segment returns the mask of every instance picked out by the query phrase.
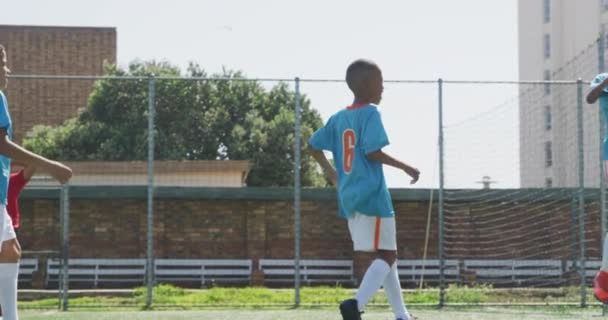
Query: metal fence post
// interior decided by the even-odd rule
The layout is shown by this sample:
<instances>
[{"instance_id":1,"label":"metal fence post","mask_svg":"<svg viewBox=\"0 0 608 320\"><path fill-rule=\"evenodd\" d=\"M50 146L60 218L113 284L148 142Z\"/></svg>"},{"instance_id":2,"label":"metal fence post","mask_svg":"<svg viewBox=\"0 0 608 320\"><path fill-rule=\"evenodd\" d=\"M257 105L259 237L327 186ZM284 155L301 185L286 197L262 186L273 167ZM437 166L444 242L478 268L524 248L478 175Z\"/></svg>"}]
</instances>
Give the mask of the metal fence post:
<instances>
[{"instance_id":1,"label":"metal fence post","mask_svg":"<svg viewBox=\"0 0 608 320\"><path fill-rule=\"evenodd\" d=\"M598 73L600 73L604 72L605 68L605 52L604 54L605 46L605 34L602 29L598 40Z\"/></svg>"},{"instance_id":2,"label":"metal fence post","mask_svg":"<svg viewBox=\"0 0 608 320\"><path fill-rule=\"evenodd\" d=\"M301 111L300 108L300 80L297 76L295 79L295 96L294 143L294 236L295 246L294 250L295 256L294 266L295 270L294 274L295 288L295 305L296 307L300 305L300 265L301 245L300 240L301 227L300 222L301 182L300 178L301 158L300 124Z\"/></svg>"},{"instance_id":3,"label":"metal fence post","mask_svg":"<svg viewBox=\"0 0 608 320\"><path fill-rule=\"evenodd\" d=\"M61 291L61 311L68 311L69 303L69 185L65 184L60 190L60 202L62 243L62 258L61 285L60 283Z\"/></svg>"},{"instance_id":4,"label":"metal fence post","mask_svg":"<svg viewBox=\"0 0 608 320\"><path fill-rule=\"evenodd\" d=\"M438 126L439 134L438 132L439 155L439 182L438 205L438 252L440 264L440 274L439 285L440 289L439 306L441 309L445 304L445 289L444 268L445 266L443 245L444 237L444 147L443 124L443 81L440 77L438 80L438 110L439 122Z\"/></svg>"},{"instance_id":5,"label":"metal fence post","mask_svg":"<svg viewBox=\"0 0 608 320\"><path fill-rule=\"evenodd\" d=\"M579 266L577 257L578 247L578 222L577 218L578 206L578 192L573 191L570 195L571 199L570 200L570 246L570 258L573 262L573 269L579 271Z\"/></svg>"},{"instance_id":6,"label":"metal fence post","mask_svg":"<svg viewBox=\"0 0 608 320\"><path fill-rule=\"evenodd\" d=\"M582 81L579 77L577 81L577 127L578 149L578 163L579 161L578 170L579 186L578 195L579 199L578 203L579 207L579 244L580 256L581 298L581 307L585 307L586 303L585 258L585 210L584 187L584 151L583 128L583 112L582 108L583 104L582 85Z\"/></svg>"},{"instance_id":7,"label":"metal fence post","mask_svg":"<svg viewBox=\"0 0 608 320\"><path fill-rule=\"evenodd\" d=\"M607 221L606 212L606 178L604 152L605 153L603 140L606 133L604 118L600 109L599 114L599 140L600 180L600 217L601 231L600 240L601 238L600 247L603 249L604 240L606 235L606 225ZM598 73L604 72L605 68L605 34L602 29L598 41ZM608 311L607 305L603 303L602 313L603 317L607 315Z\"/></svg>"},{"instance_id":8,"label":"metal fence post","mask_svg":"<svg viewBox=\"0 0 608 320\"><path fill-rule=\"evenodd\" d=\"M156 81L154 75L150 75L148 79L148 148L147 171L148 178L147 185L147 243L146 266L146 277L147 291L146 308L150 308L152 304L154 282L154 210L153 206L154 188L154 146L155 142L154 135L155 101L155 87Z\"/></svg>"},{"instance_id":9,"label":"metal fence post","mask_svg":"<svg viewBox=\"0 0 608 320\"><path fill-rule=\"evenodd\" d=\"M605 135L605 125L601 109L598 116L599 122L599 143L600 179L600 210L601 232L601 243L603 244L606 231L606 205L605 207L606 197L605 191L606 183L606 176L604 158L604 146L603 139ZM598 42L598 72L601 73L605 71L605 56L604 58L605 45L604 40L605 34L601 32Z\"/></svg>"}]
</instances>

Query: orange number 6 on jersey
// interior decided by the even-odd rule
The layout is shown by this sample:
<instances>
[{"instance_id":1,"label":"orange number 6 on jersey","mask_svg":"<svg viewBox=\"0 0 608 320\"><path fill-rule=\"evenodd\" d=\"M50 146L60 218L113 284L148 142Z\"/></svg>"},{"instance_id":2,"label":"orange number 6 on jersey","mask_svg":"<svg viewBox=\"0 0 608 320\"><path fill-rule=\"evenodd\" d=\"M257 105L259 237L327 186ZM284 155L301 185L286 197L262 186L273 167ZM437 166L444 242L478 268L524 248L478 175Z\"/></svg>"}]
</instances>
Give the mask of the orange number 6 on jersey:
<instances>
[{"instance_id":1,"label":"orange number 6 on jersey","mask_svg":"<svg viewBox=\"0 0 608 320\"><path fill-rule=\"evenodd\" d=\"M350 174L352 169L352 165L354 158L354 149L356 141L356 137L355 133L352 129L348 129L343 132L343 166L345 174Z\"/></svg>"}]
</instances>

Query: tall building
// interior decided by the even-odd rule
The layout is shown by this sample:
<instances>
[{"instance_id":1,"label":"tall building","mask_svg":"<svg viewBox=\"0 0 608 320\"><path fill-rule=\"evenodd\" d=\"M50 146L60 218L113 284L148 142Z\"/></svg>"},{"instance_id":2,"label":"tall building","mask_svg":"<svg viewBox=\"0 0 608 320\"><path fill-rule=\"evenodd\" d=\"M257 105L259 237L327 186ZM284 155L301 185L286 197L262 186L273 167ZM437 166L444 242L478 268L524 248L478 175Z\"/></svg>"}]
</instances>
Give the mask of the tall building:
<instances>
[{"instance_id":1,"label":"tall building","mask_svg":"<svg viewBox=\"0 0 608 320\"><path fill-rule=\"evenodd\" d=\"M603 31L608 32L608 0L573 1L569 0L519 0L518 5L519 61L519 80L554 80L575 81L579 78L583 80L582 89L582 120L584 156L584 177L586 186L593 187L600 185L600 164L599 151L600 147L599 110L598 105L589 105L583 100L589 89L588 83L600 70L604 71L606 51L600 48L606 42L598 40ZM522 187L574 187L579 185L579 165L577 113L580 98L577 84L554 84L521 85L519 91L520 99L520 175Z\"/></svg>"},{"instance_id":2,"label":"tall building","mask_svg":"<svg viewBox=\"0 0 608 320\"><path fill-rule=\"evenodd\" d=\"M31 26L0 25L0 42L6 49L12 74L23 75L103 75L104 63L116 64L116 28L79 27ZM10 111L14 125L14 140L20 142L35 124L57 125L68 119L76 116L81 108L85 107L94 82L90 80L65 80L11 79L6 93L8 97Z\"/></svg>"}]
</instances>

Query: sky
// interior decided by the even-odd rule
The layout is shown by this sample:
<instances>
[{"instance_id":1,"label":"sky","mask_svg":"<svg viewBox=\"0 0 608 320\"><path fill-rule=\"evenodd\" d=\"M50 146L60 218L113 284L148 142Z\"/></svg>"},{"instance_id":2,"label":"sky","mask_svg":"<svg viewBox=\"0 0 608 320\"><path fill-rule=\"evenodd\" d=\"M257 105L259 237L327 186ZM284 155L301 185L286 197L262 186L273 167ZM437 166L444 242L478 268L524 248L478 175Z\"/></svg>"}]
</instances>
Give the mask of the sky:
<instances>
[{"instance_id":1,"label":"sky","mask_svg":"<svg viewBox=\"0 0 608 320\"><path fill-rule=\"evenodd\" d=\"M133 60L164 60L184 68L193 61L210 73L221 72L222 68L242 71L250 78L342 79L349 62L362 57L377 61L386 80L517 80L517 0L490 1L486 0L379 0L373 1L351 0L313 0L301 1L279 0L176 0L172 1L114 0L94 1L72 0L20 0L3 3L2 24L32 25L116 27L117 33L118 65L125 66ZM456 187L481 187L477 182L485 175L489 175L503 187L516 186L518 182L517 119L516 87L512 85L448 84L444 84L444 115L449 144L446 148L446 184ZM410 186L408 177L397 169L388 168L385 172L389 187L438 187L437 153L438 129L438 83L387 83L380 109L391 144L384 151L420 169L422 179L414 186ZM351 103L352 97L344 83L320 83L302 82L301 89L326 121L333 113ZM498 124L505 126L505 130L495 130L502 136L483 139L486 125L496 129ZM489 122L477 116L489 110L497 110ZM468 119L473 119L473 125L481 126L477 132L468 132ZM492 155L488 158L477 156L478 163L470 162L476 153ZM503 142L496 152L491 144L498 139ZM469 155L461 151L472 146ZM497 164L495 158L507 161ZM480 163L489 168L480 170Z\"/></svg>"}]
</instances>

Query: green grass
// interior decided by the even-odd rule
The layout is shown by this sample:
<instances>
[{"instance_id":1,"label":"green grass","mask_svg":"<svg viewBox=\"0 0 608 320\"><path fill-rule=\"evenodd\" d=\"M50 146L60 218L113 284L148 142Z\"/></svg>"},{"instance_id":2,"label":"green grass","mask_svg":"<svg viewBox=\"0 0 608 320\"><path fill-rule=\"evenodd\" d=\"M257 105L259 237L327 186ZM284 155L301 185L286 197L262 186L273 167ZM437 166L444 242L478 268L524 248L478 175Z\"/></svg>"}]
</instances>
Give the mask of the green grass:
<instances>
[{"instance_id":1,"label":"green grass","mask_svg":"<svg viewBox=\"0 0 608 320\"><path fill-rule=\"evenodd\" d=\"M344 299L353 296L355 290L338 287L303 287L301 293L302 308L293 309L294 291L289 289L273 289L256 287L248 288L214 288L202 290L189 290L167 285L160 285L154 288L154 310L142 311L146 298L146 288L137 288L130 297L81 297L69 299L70 312L57 312L58 298L19 302L21 320L46 319L83 320L87 319L106 320L126 319L145 320L209 319L220 320L302 320L306 319L325 320L334 320L340 318L336 305ZM437 311L438 289L406 291L405 298L411 312L415 314L419 320L429 319L440 320L474 320L478 319L505 320L519 319L523 320L586 319L597 319L601 314L601 309L593 300L589 300L590 307L583 309L576 306L580 298L579 288L545 289L495 289L486 285L472 288L453 286L448 289L447 304L464 304L468 307L448 307ZM384 320L393 318L383 294L378 294L373 299L364 317L365 320ZM487 307L478 305L485 303L532 303L540 304L559 303L574 303L574 306L550 306ZM31 310L31 308L48 309L45 311Z\"/></svg>"},{"instance_id":2,"label":"green grass","mask_svg":"<svg viewBox=\"0 0 608 320\"><path fill-rule=\"evenodd\" d=\"M288 308L294 305L294 289L272 289L260 287L236 288L225 288L217 287L200 290L192 290L166 285L160 285L154 288L153 297L153 308L158 309L173 309L230 308L266 309L271 308ZM580 295L579 288L532 289L495 289L489 286L480 286L471 288L459 286L450 286L447 291L446 300L447 304L461 305L498 304L527 304L531 303L542 304L570 304L575 305L580 302ZM93 309L109 307L130 310L142 309L145 305L147 292L145 288L134 289L132 296L122 297L92 296L70 298L69 303L70 307L77 309L89 308ZM301 291L301 305L305 308L334 308L340 301L354 296L354 290L338 287L303 287ZM405 291L404 296L406 304L436 306L439 302L439 289L425 289ZM28 301L19 301L19 307L23 309L57 309L59 302L57 298ZM384 294L380 293L373 297L369 304L380 306L387 306L387 301ZM587 300L589 304L596 304L589 289Z\"/></svg>"},{"instance_id":3,"label":"green grass","mask_svg":"<svg viewBox=\"0 0 608 320\"><path fill-rule=\"evenodd\" d=\"M221 320L332 320L341 319L337 310L299 310L239 310L175 311L103 312L68 312L64 313L55 311L25 311L20 313L20 320L34 320L45 319L56 320L60 319L65 320L115 320L119 319L142 320L191 320L198 319ZM551 312L531 309L525 310L520 310L489 308L470 310L449 309L441 310L419 310L410 308L411 312L420 320L479 320L483 319L496 320L537 320L578 319L582 320L601 319L601 311L597 308L590 310L575 310ZM365 313L363 319L368 320L384 320L393 319L392 314L387 310L372 310Z\"/></svg>"}]
</instances>

